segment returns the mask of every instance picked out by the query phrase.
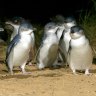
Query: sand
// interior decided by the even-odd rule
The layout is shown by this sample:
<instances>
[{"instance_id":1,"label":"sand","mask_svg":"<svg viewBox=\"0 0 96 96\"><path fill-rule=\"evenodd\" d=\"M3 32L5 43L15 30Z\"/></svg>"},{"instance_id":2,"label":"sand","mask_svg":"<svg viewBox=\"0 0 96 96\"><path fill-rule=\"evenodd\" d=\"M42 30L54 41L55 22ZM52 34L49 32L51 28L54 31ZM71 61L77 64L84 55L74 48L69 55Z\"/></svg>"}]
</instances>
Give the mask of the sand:
<instances>
[{"instance_id":1,"label":"sand","mask_svg":"<svg viewBox=\"0 0 96 96\"><path fill-rule=\"evenodd\" d=\"M47 68L43 70L38 70L36 65L34 64L31 66L26 65L26 71L31 72L31 74L25 75L23 75L19 68L14 68L14 75L10 75L7 71L7 69L5 65L4 60L5 56L3 55L5 54L1 49L0 52L0 96L96 96L96 66L94 63L90 69L90 71L91 75L86 76L84 73L80 72L78 72L78 75L74 75L69 67L66 68L52 69ZM3 50L5 50L4 48Z\"/></svg>"}]
</instances>

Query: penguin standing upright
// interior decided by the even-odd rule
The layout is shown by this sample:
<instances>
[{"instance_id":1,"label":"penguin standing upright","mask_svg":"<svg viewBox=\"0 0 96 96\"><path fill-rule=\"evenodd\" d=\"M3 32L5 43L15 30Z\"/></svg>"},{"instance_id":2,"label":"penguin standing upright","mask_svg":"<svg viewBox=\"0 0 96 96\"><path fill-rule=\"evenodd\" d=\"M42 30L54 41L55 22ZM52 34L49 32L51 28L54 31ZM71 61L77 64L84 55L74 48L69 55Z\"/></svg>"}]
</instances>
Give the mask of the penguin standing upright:
<instances>
[{"instance_id":1,"label":"penguin standing upright","mask_svg":"<svg viewBox=\"0 0 96 96\"><path fill-rule=\"evenodd\" d=\"M74 17L68 17L66 18L65 19L64 24L65 28L60 39L59 43L60 49L59 47L60 51L60 52L64 62L66 63L67 66L68 64L67 58L68 56L67 57L69 47L69 43L71 39L70 35L70 31L71 27L76 25L76 21Z\"/></svg>"},{"instance_id":2,"label":"penguin standing upright","mask_svg":"<svg viewBox=\"0 0 96 96\"><path fill-rule=\"evenodd\" d=\"M58 45L59 41L57 36L56 33L57 29L58 31L58 27L55 23L51 22L47 24L46 24L44 28L44 35L43 40L41 44L40 48L37 54L37 59L36 57L37 61L37 65L39 69L44 69L45 67L49 67L53 66L57 58L58 50Z\"/></svg>"},{"instance_id":3,"label":"penguin standing upright","mask_svg":"<svg viewBox=\"0 0 96 96\"><path fill-rule=\"evenodd\" d=\"M85 74L89 74L89 70L92 64L93 58L92 50L90 45L89 42L89 41L84 34L84 31L82 27L78 26L74 26L70 28L72 29L71 30L70 34L71 38L69 51L68 56L69 65L74 74L76 74L76 70L84 70L85 72Z\"/></svg>"},{"instance_id":4,"label":"penguin standing upright","mask_svg":"<svg viewBox=\"0 0 96 96\"><path fill-rule=\"evenodd\" d=\"M26 23L26 24L30 21L23 19L25 18L19 17L16 17L12 18L12 20L6 21L5 24L11 25L13 28L13 33L11 35L10 41L12 41L14 37L18 34L19 30L18 32L20 25L21 27L21 23L24 23L22 24ZM34 47L33 49L35 42L35 38L34 34L31 35L32 39L32 46L30 50L29 57L27 64L29 65L33 65L31 63L32 59L32 55L34 55ZM36 29L35 27L34 30Z\"/></svg>"},{"instance_id":5,"label":"penguin standing upright","mask_svg":"<svg viewBox=\"0 0 96 96\"><path fill-rule=\"evenodd\" d=\"M32 34L34 38L33 29L33 28L31 24L29 23L21 23L21 24L18 31L20 31L18 33L13 39L10 43L8 47L7 46L6 59L6 63L8 70L12 75L13 73L13 67L18 66L20 66L22 70L22 73L25 74L26 74L25 67L27 61L29 57L30 47L31 49L32 43Z\"/></svg>"}]
</instances>

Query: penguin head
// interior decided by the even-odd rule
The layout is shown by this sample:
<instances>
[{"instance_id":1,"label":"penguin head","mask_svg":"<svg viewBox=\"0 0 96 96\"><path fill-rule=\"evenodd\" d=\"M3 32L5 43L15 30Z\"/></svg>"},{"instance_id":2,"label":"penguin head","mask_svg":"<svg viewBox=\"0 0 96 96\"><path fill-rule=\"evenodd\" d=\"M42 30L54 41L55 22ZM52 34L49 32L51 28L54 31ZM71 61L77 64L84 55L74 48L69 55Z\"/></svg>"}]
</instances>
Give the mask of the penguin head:
<instances>
[{"instance_id":1,"label":"penguin head","mask_svg":"<svg viewBox=\"0 0 96 96\"><path fill-rule=\"evenodd\" d=\"M5 24L7 24L12 26L16 28L17 27L19 27L20 23L25 20L23 19L25 18L19 17L13 17L12 19L5 22Z\"/></svg>"},{"instance_id":2,"label":"penguin head","mask_svg":"<svg viewBox=\"0 0 96 96\"><path fill-rule=\"evenodd\" d=\"M75 26L71 27L70 35L72 39L77 39L83 36L84 35L84 31L82 27L80 26Z\"/></svg>"},{"instance_id":3,"label":"penguin head","mask_svg":"<svg viewBox=\"0 0 96 96\"><path fill-rule=\"evenodd\" d=\"M31 35L31 34L34 30L34 29L30 22L22 22L19 28L18 33L22 35L24 34L25 35Z\"/></svg>"},{"instance_id":4,"label":"penguin head","mask_svg":"<svg viewBox=\"0 0 96 96\"><path fill-rule=\"evenodd\" d=\"M65 19L63 15L59 14L54 17L49 19L52 21L56 23L63 24Z\"/></svg>"},{"instance_id":5,"label":"penguin head","mask_svg":"<svg viewBox=\"0 0 96 96\"><path fill-rule=\"evenodd\" d=\"M46 24L44 28L45 34L52 34L56 32L58 28L58 24L57 26L54 22L49 22L51 23Z\"/></svg>"},{"instance_id":6,"label":"penguin head","mask_svg":"<svg viewBox=\"0 0 96 96\"><path fill-rule=\"evenodd\" d=\"M70 16L66 18L64 22L66 24L64 24L66 28L71 28L71 27L76 25L76 21L74 17Z\"/></svg>"}]
</instances>

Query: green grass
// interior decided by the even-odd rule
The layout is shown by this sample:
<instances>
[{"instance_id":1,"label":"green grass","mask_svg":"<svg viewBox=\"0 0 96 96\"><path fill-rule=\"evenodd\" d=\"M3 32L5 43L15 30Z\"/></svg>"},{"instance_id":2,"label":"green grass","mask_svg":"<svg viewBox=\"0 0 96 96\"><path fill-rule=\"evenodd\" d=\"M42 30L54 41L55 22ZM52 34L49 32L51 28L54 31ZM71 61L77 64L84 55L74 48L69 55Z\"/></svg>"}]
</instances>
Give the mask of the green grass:
<instances>
[{"instance_id":1,"label":"green grass","mask_svg":"<svg viewBox=\"0 0 96 96\"><path fill-rule=\"evenodd\" d=\"M85 15L81 13L83 12L81 12L78 22L79 21L78 23L84 28L86 37L88 38L92 47L92 49L93 47L96 52L96 0L90 0L91 2L92 4L93 2L93 6L90 10L86 10ZM96 54L95 52L95 56L96 58Z\"/></svg>"},{"instance_id":2,"label":"green grass","mask_svg":"<svg viewBox=\"0 0 96 96\"><path fill-rule=\"evenodd\" d=\"M92 41L96 40L96 15L91 15L93 16L89 16L86 18L80 20L82 21L80 25L84 28L85 32L86 37L87 36L91 43L92 43Z\"/></svg>"},{"instance_id":3,"label":"green grass","mask_svg":"<svg viewBox=\"0 0 96 96\"><path fill-rule=\"evenodd\" d=\"M95 41L96 41L96 0L90 0L90 3L93 3L93 7L89 10L87 10L85 11L85 15L83 14L82 16L82 11L79 18L79 22L81 22L79 24L83 27L85 31L85 35L87 36L91 43L92 45L92 43L96 43L96 42L92 42Z\"/></svg>"}]
</instances>

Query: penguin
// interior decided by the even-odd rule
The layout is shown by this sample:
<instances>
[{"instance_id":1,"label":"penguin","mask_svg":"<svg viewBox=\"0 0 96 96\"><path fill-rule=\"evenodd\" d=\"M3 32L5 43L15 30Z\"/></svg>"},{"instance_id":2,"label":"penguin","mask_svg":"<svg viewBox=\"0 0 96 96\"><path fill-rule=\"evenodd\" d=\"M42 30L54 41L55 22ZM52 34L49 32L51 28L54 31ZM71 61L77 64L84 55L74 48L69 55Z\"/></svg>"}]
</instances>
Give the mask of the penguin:
<instances>
[{"instance_id":1,"label":"penguin","mask_svg":"<svg viewBox=\"0 0 96 96\"><path fill-rule=\"evenodd\" d=\"M23 74L24 74L28 73L25 71L25 66L27 61L29 57L30 47L31 49L32 44L32 40L35 40L34 39L34 35L33 30L34 32L33 28L34 29L33 27L29 22L27 23L22 22L19 28L18 33L13 39L10 43L7 48L6 55L6 65L8 69L8 72L12 73L10 74L13 75L13 67L18 66L20 66L21 69ZM33 39L32 39L32 35L33 35Z\"/></svg>"},{"instance_id":2,"label":"penguin","mask_svg":"<svg viewBox=\"0 0 96 96\"><path fill-rule=\"evenodd\" d=\"M76 74L76 70L86 71L85 72L86 75L90 74L89 71L89 70L92 65L93 57L92 47L91 49L90 43L88 39L85 35L84 33L84 29L80 26L73 26L72 28L71 26L70 37L71 35L70 46L68 54L69 64L69 65L73 73Z\"/></svg>"},{"instance_id":3,"label":"penguin","mask_svg":"<svg viewBox=\"0 0 96 96\"><path fill-rule=\"evenodd\" d=\"M63 33L63 32L65 29L64 23L65 19L65 18L62 14L58 14L54 17L49 19L51 20L51 21L57 24L59 28L58 28L57 32L57 36L59 40L59 42L61 37ZM61 67L63 63L63 59L59 51L57 59L58 63L58 66Z\"/></svg>"},{"instance_id":4,"label":"penguin","mask_svg":"<svg viewBox=\"0 0 96 96\"><path fill-rule=\"evenodd\" d=\"M76 21L74 17L70 16L66 18L65 17L64 24L65 28L63 32L62 33L59 43L59 50L65 64L66 65L68 65L68 62L67 59L68 61L67 56L69 47L69 43L71 39L70 35L70 31L71 27L76 25Z\"/></svg>"},{"instance_id":5,"label":"penguin","mask_svg":"<svg viewBox=\"0 0 96 96\"><path fill-rule=\"evenodd\" d=\"M62 35L64 30L65 30L65 28L64 24L59 24L61 23L57 24L59 28L58 28L57 32L57 36L60 43L60 39ZM61 66L65 65L63 63L63 59L65 58L62 58L61 52L59 52L63 50L60 50L60 46L59 45L59 50L57 59L59 66L63 67Z\"/></svg>"},{"instance_id":6,"label":"penguin","mask_svg":"<svg viewBox=\"0 0 96 96\"><path fill-rule=\"evenodd\" d=\"M14 37L18 34L18 30L20 26L20 23L24 21L25 21L25 19L21 17L13 17L12 19L5 22L6 25L11 25L13 28L9 30L12 30L13 29L13 31L11 35L10 41L12 41ZM10 26L10 28L11 28L11 27Z\"/></svg>"},{"instance_id":7,"label":"penguin","mask_svg":"<svg viewBox=\"0 0 96 96\"><path fill-rule=\"evenodd\" d=\"M23 19L25 18L20 17L16 16L18 17L11 18L13 19L4 23L6 24L10 24L13 28L13 34L12 32L10 41L12 41L14 37L18 34L19 27L21 26L21 23L28 23L30 21ZM32 46L30 50L29 57L27 64L29 65L33 65L31 64L32 58L32 56L34 52L33 53L34 49L35 48L33 48L35 44L35 35L34 38L32 33ZM32 29L35 31L36 29L37 28Z\"/></svg>"},{"instance_id":8,"label":"penguin","mask_svg":"<svg viewBox=\"0 0 96 96\"><path fill-rule=\"evenodd\" d=\"M44 34L43 39L41 43L41 45L38 52L36 57L37 65L38 69L43 69L47 67L53 67L55 63L58 63L56 62L58 51L58 46L59 42L58 38L56 34L57 29L58 31L58 27L54 22L50 22L46 24L44 28Z\"/></svg>"}]
</instances>

